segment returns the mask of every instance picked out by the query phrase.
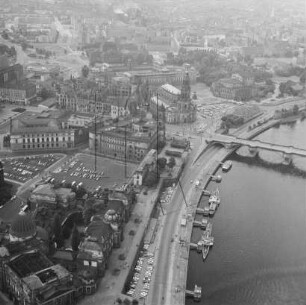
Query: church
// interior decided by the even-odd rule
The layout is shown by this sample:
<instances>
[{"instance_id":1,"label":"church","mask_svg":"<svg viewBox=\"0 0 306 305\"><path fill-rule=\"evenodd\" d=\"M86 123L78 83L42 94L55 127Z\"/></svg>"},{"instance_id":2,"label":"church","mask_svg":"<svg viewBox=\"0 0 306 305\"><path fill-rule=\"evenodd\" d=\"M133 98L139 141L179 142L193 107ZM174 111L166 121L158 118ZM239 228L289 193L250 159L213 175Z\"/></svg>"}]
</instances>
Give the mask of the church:
<instances>
[{"instance_id":1,"label":"church","mask_svg":"<svg viewBox=\"0 0 306 305\"><path fill-rule=\"evenodd\" d=\"M151 98L150 105L150 110L153 114L154 117L158 117L164 121L165 123L174 124L191 123L196 121L196 105L192 102L191 97L191 91L189 74L186 72L182 85L181 90L169 84L165 84L158 88L157 93Z\"/></svg>"}]
</instances>

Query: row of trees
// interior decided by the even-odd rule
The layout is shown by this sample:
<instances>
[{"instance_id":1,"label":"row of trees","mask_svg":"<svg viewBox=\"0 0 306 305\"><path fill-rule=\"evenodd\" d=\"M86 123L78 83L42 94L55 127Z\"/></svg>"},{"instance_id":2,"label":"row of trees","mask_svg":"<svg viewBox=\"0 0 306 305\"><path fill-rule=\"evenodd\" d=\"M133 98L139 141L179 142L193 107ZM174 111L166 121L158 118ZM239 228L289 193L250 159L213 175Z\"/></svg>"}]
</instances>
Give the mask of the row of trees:
<instances>
[{"instance_id":1,"label":"row of trees","mask_svg":"<svg viewBox=\"0 0 306 305\"><path fill-rule=\"evenodd\" d=\"M145 177L143 183L144 186L151 187L155 186L158 182L160 177L160 172L162 172L167 167L171 170L173 169L176 164L175 157L170 157L168 162L167 159L168 158L162 157L157 159L157 168L155 169L150 170Z\"/></svg>"}]
</instances>

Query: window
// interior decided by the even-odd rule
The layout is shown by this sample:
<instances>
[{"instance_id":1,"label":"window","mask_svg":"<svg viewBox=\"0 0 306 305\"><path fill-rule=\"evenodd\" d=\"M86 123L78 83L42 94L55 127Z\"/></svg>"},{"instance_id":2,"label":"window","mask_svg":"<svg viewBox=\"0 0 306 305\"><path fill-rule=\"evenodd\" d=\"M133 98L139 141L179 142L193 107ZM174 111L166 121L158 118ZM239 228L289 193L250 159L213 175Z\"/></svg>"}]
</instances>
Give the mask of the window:
<instances>
[{"instance_id":1,"label":"window","mask_svg":"<svg viewBox=\"0 0 306 305\"><path fill-rule=\"evenodd\" d=\"M85 260L84 261L84 266L89 266L89 262Z\"/></svg>"},{"instance_id":2,"label":"window","mask_svg":"<svg viewBox=\"0 0 306 305\"><path fill-rule=\"evenodd\" d=\"M97 267L97 262L96 261L92 261L91 264L92 267Z\"/></svg>"}]
</instances>

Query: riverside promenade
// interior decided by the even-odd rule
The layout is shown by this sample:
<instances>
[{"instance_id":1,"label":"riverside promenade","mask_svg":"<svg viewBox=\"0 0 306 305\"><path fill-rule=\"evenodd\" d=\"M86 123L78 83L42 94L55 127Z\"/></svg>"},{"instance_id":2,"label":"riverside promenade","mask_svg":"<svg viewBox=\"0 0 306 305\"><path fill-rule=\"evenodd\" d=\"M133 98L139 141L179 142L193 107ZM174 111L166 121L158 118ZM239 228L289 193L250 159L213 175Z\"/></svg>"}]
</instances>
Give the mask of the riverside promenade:
<instances>
[{"instance_id":1,"label":"riverside promenade","mask_svg":"<svg viewBox=\"0 0 306 305\"><path fill-rule=\"evenodd\" d=\"M172 281L171 289L168 293L164 304L174 304L181 305L185 304L185 296L188 268L188 263L191 237L193 228L193 223L195 216L195 212L201 198L203 189L207 186L210 180L210 176L217 170L223 160L233 152L222 148L217 148L213 147L211 148L207 148L207 150L194 165L200 169L195 179L200 181L199 187L194 184L190 187L186 197L189 206L183 208L179 216L179 219L187 219L187 226L181 226L180 222L177 222L175 241L172 245L171 254L171 258L173 274L171 275ZM212 153L213 157L210 157L210 153ZM192 290L195 287L191 287Z\"/></svg>"}]
</instances>

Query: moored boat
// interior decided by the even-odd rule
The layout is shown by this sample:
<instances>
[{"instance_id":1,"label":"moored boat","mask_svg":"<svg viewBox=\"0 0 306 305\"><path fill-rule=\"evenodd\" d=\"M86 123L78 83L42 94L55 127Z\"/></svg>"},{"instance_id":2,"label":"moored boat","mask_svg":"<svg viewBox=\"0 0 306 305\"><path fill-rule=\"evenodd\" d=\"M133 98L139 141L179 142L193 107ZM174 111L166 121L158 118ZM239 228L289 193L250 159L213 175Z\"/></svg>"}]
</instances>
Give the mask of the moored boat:
<instances>
[{"instance_id":1,"label":"moored boat","mask_svg":"<svg viewBox=\"0 0 306 305\"><path fill-rule=\"evenodd\" d=\"M208 203L211 204L213 203L219 205L221 201L220 197L220 193L218 188L210 195Z\"/></svg>"},{"instance_id":2,"label":"moored boat","mask_svg":"<svg viewBox=\"0 0 306 305\"><path fill-rule=\"evenodd\" d=\"M202 256L203 260L205 260L209 252L209 248L211 247L208 246L204 246L202 250Z\"/></svg>"},{"instance_id":3,"label":"moored boat","mask_svg":"<svg viewBox=\"0 0 306 305\"><path fill-rule=\"evenodd\" d=\"M232 162L228 160L224 162L222 166L222 171L226 171L225 172L230 170L232 166Z\"/></svg>"},{"instance_id":4,"label":"moored boat","mask_svg":"<svg viewBox=\"0 0 306 305\"><path fill-rule=\"evenodd\" d=\"M209 215L213 216L211 215L215 215L214 214L217 208L217 204L216 203L212 203L210 204Z\"/></svg>"}]
</instances>

